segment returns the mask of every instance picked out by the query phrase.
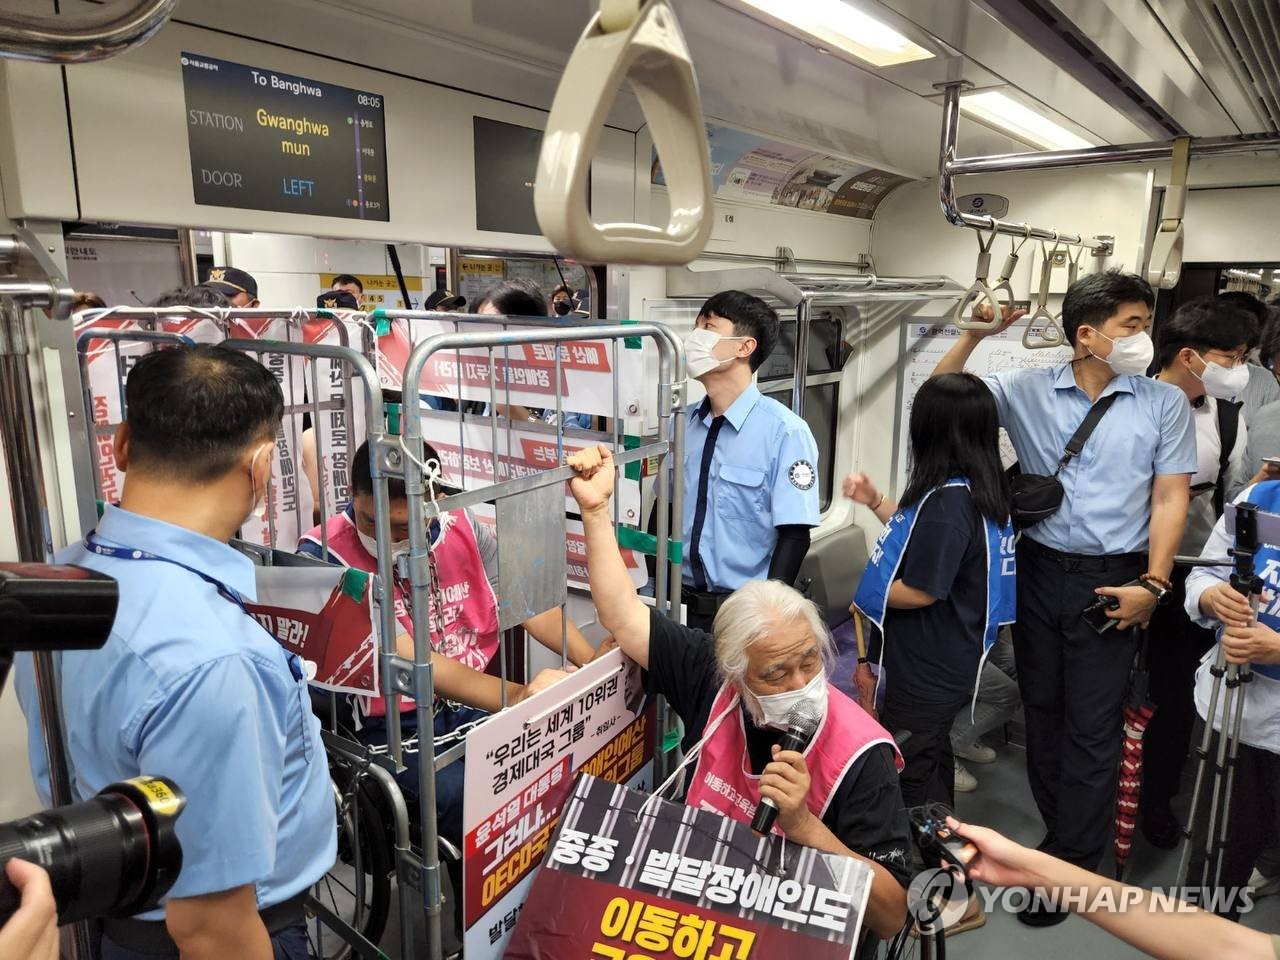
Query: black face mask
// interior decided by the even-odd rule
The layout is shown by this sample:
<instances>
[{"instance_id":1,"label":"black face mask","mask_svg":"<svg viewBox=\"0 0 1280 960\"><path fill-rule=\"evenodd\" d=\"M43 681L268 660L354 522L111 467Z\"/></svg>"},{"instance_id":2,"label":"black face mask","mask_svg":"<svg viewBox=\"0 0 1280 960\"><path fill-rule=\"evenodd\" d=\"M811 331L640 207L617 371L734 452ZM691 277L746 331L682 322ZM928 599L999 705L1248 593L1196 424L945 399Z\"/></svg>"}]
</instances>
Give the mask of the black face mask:
<instances>
[{"instance_id":1,"label":"black face mask","mask_svg":"<svg viewBox=\"0 0 1280 960\"><path fill-rule=\"evenodd\" d=\"M567 300L559 300L553 302L553 311L559 316L567 316L573 309L573 305L571 301Z\"/></svg>"}]
</instances>

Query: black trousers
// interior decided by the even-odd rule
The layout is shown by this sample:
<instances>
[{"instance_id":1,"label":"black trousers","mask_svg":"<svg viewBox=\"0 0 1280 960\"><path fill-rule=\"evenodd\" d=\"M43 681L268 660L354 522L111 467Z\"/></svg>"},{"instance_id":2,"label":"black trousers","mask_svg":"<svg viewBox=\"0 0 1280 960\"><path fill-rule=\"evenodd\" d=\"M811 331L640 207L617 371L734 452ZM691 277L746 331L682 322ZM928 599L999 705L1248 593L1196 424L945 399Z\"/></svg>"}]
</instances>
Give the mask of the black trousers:
<instances>
[{"instance_id":1,"label":"black trousers","mask_svg":"<svg viewBox=\"0 0 1280 960\"><path fill-rule=\"evenodd\" d=\"M1239 747L1228 819L1228 828L1219 887L1227 889L1246 886L1258 855L1280 842L1280 755L1241 743ZM1210 806L1212 801L1214 763L1220 734L1214 731L1198 803L1195 823L1191 824L1192 853L1185 885L1191 887L1214 886L1214 860L1209 862L1208 878L1204 880L1205 850ZM1238 920L1238 900L1230 903L1204 904L1206 908L1217 907L1216 913ZM1193 736L1198 748L1204 731L1204 722L1196 717Z\"/></svg>"},{"instance_id":2,"label":"black trousers","mask_svg":"<svg viewBox=\"0 0 1280 960\"><path fill-rule=\"evenodd\" d=\"M1176 568L1172 576L1173 594L1168 603L1157 608L1149 627L1149 694L1157 709L1144 735L1143 776L1140 810L1147 811L1168 806L1177 794L1190 747L1196 716L1193 696L1196 670L1203 655L1214 643L1214 633L1193 623L1183 609L1187 568Z\"/></svg>"},{"instance_id":3,"label":"black trousers","mask_svg":"<svg viewBox=\"0 0 1280 960\"><path fill-rule=\"evenodd\" d=\"M885 700L880 719L881 723L896 736L905 730L911 734L900 746L905 765L898 778L905 807L911 808L930 802L942 802L954 808L954 757L950 733L957 714L969 705L969 697L963 694L942 703L925 702L902 694L889 678L885 692Z\"/></svg>"},{"instance_id":4,"label":"black trousers","mask_svg":"<svg viewBox=\"0 0 1280 960\"><path fill-rule=\"evenodd\" d=\"M1098 868L1112 830L1121 743L1122 708L1136 647L1135 632L1112 629L1100 635L1081 618L1081 612L1096 600L1095 588L1132 582L1146 567L1142 556L1090 557L1056 554L1024 537L1018 547L1017 619L1012 631L1027 730L1027 765L1031 790L1047 831L1044 850L1092 871Z\"/></svg>"}]
</instances>

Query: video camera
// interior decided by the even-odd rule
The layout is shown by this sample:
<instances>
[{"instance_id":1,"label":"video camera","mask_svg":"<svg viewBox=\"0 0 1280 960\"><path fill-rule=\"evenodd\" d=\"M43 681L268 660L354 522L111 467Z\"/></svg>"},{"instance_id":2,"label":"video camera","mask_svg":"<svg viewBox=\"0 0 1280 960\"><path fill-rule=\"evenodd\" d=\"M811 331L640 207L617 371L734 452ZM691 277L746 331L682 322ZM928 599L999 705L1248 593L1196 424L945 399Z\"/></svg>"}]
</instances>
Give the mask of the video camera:
<instances>
[{"instance_id":1,"label":"video camera","mask_svg":"<svg viewBox=\"0 0 1280 960\"><path fill-rule=\"evenodd\" d=\"M41 866L49 873L60 924L104 916L126 917L154 908L180 874L183 854L173 826L187 801L176 785L165 779L145 776L108 786L89 801L48 810L20 820L0 824L0 925L6 922L19 905L19 896L2 871L9 859L19 858ZM113 626L118 602L118 585L113 578L81 567L23 563L0 563L0 694L16 651L94 650L103 647Z\"/></svg>"}]
</instances>

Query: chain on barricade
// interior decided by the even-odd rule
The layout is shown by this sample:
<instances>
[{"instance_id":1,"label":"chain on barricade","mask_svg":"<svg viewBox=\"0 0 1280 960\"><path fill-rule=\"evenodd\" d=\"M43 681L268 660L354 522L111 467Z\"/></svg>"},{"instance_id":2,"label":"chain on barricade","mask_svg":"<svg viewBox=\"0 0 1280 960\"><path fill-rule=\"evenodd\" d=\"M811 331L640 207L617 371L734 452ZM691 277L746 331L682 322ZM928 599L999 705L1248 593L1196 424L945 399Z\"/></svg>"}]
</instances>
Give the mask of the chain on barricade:
<instances>
[{"instance_id":1,"label":"chain on barricade","mask_svg":"<svg viewBox=\"0 0 1280 960\"><path fill-rule=\"evenodd\" d=\"M486 715L473 720L465 722L454 729L443 734L437 734L434 739L434 744L437 751L452 744L463 741L470 732L488 720L490 716ZM401 743L402 752L406 754L418 754L419 737L415 735ZM376 745L368 747L370 754L385 755L389 752L389 747L385 745ZM437 700L438 704L446 705L451 708L458 706L451 701L445 701ZM437 710L445 708L438 705Z\"/></svg>"},{"instance_id":2,"label":"chain on barricade","mask_svg":"<svg viewBox=\"0 0 1280 960\"><path fill-rule=\"evenodd\" d=\"M427 540L428 592L428 631L433 652L439 652L441 645L437 640L436 633L444 628L444 601L436 555L436 543L443 531L444 517L436 505L436 499L442 487L442 467L437 457L422 462L410 451L401 435L399 445L404 455L422 470L427 487L427 502L429 518L437 524L437 533L435 537L429 535ZM433 717L445 708L456 709L463 705L437 696L433 704ZM406 594L412 617L412 592L407 590ZM406 743L401 747L408 749Z\"/></svg>"}]
</instances>

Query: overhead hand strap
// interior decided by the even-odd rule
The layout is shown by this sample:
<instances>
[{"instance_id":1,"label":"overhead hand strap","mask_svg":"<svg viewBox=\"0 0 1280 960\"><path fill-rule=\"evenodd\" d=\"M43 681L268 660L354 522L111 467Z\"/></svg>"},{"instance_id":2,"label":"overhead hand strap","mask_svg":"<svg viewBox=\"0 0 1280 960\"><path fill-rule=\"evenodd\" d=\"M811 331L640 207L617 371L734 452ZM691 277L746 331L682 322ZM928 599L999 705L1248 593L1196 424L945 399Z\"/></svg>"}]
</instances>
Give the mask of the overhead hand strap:
<instances>
[{"instance_id":1,"label":"overhead hand strap","mask_svg":"<svg viewBox=\"0 0 1280 960\"><path fill-rule=\"evenodd\" d=\"M696 258L707 242L712 228L709 153L698 88L689 51L670 7L661 0L602 0L600 12L590 21L566 65L548 120L539 158L534 195L535 212L545 237L563 254L588 263L683 265ZM632 223L595 224L587 207L590 168L605 117L623 80L629 78L653 137L667 184L670 212L667 226Z\"/></svg>"},{"instance_id":2,"label":"overhead hand strap","mask_svg":"<svg viewBox=\"0 0 1280 960\"><path fill-rule=\"evenodd\" d=\"M1044 241L1040 242L1042 260L1039 287L1036 308L1028 318L1022 341L1025 349L1046 349L1059 347L1067 341L1060 321L1047 309L1053 265L1053 260L1061 246L1056 234L1053 249L1048 248Z\"/></svg>"},{"instance_id":3,"label":"overhead hand strap","mask_svg":"<svg viewBox=\"0 0 1280 960\"><path fill-rule=\"evenodd\" d=\"M1000 277L992 290L997 293L1004 292L1007 300L1011 303L1016 299L1010 283L1011 279L1019 261L1019 255L1022 248L1030 238L1030 228L1029 224L1024 224L1024 236L1019 240L1011 240L1011 249L1003 264Z\"/></svg>"},{"instance_id":4,"label":"overhead hand strap","mask_svg":"<svg viewBox=\"0 0 1280 960\"><path fill-rule=\"evenodd\" d=\"M1172 289L1177 283L1181 272L1184 241L1183 217L1186 203L1190 137L1180 137L1174 140L1169 184L1165 192L1161 209L1161 223L1152 243L1147 269L1147 280L1152 286L1162 289Z\"/></svg>"},{"instance_id":5,"label":"overhead hand strap","mask_svg":"<svg viewBox=\"0 0 1280 960\"><path fill-rule=\"evenodd\" d=\"M996 221L990 217L991 231L990 237L984 241L981 230L975 230L979 248L974 282L961 299L952 314L952 322L961 329L986 331L999 329L1003 322L1004 311L1012 307L1012 295L1002 298L989 286L989 278L991 262L991 249L997 236ZM974 311L984 304L991 308L992 319L987 321L974 317Z\"/></svg>"},{"instance_id":6,"label":"overhead hand strap","mask_svg":"<svg viewBox=\"0 0 1280 960\"><path fill-rule=\"evenodd\" d=\"M1075 256L1071 256L1070 247L1068 247L1069 266L1067 287L1068 289L1075 284L1079 277L1080 263L1086 247L1082 245L1076 248Z\"/></svg>"}]
</instances>

